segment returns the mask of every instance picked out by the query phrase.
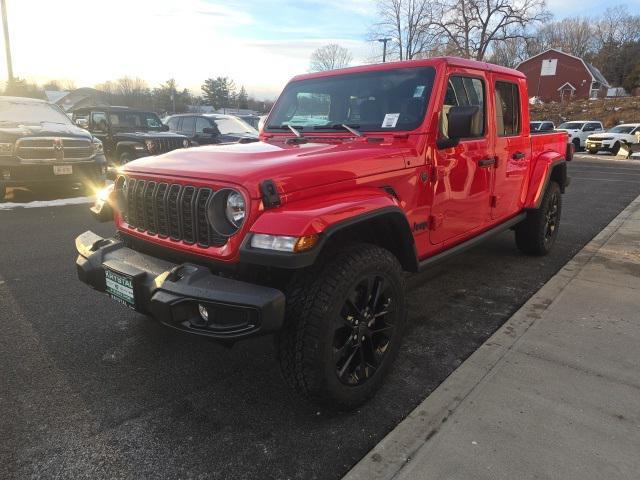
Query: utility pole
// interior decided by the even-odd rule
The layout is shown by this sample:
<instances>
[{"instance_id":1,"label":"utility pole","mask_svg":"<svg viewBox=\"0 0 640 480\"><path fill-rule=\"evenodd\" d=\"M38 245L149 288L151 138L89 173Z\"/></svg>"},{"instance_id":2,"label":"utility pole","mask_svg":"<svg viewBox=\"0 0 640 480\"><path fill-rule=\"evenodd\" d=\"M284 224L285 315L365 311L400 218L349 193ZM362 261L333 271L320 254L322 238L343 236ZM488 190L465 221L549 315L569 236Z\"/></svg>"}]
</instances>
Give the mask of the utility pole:
<instances>
[{"instance_id":1,"label":"utility pole","mask_svg":"<svg viewBox=\"0 0 640 480\"><path fill-rule=\"evenodd\" d=\"M386 56L387 42L391 41L393 39L389 38L381 38L383 39L379 39L376 41L383 43L383 58L382 62L385 63L386 61Z\"/></svg>"},{"instance_id":2,"label":"utility pole","mask_svg":"<svg viewBox=\"0 0 640 480\"><path fill-rule=\"evenodd\" d=\"M5 46L7 67L8 77L8 85L12 84L14 79L13 74L12 62L10 44L8 25L7 16L7 12L5 0L0 0L0 4L2 11L3 28L4 32Z\"/></svg>"}]
</instances>

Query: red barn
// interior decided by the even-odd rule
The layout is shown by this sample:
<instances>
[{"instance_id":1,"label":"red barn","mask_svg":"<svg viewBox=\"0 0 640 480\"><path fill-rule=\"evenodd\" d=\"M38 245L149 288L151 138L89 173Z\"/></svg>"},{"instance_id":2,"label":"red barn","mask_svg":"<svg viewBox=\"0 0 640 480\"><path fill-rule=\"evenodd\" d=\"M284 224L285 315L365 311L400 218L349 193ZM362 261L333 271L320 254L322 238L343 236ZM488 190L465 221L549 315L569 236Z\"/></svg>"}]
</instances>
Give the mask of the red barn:
<instances>
[{"instance_id":1,"label":"red barn","mask_svg":"<svg viewBox=\"0 0 640 480\"><path fill-rule=\"evenodd\" d=\"M564 101L572 99L584 99L602 97L606 96L609 84L598 69L580 58L555 49L549 49L520 63L516 69L524 73L527 78L529 97L537 97L546 102L551 101Z\"/></svg>"}]
</instances>

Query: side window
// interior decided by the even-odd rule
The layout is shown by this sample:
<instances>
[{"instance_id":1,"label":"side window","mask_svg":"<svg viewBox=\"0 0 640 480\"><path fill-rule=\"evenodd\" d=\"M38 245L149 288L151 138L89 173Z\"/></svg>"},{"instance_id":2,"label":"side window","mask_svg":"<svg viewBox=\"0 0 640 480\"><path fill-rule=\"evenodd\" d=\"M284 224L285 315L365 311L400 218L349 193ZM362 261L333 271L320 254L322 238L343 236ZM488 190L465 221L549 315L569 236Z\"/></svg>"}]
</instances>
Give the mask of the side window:
<instances>
[{"instance_id":1,"label":"side window","mask_svg":"<svg viewBox=\"0 0 640 480\"><path fill-rule=\"evenodd\" d=\"M193 134L195 131L195 118L193 117L183 117L182 125L181 129L182 133L189 134Z\"/></svg>"},{"instance_id":2,"label":"side window","mask_svg":"<svg viewBox=\"0 0 640 480\"><path fill-rule=\"evenodd\" d=\"M103 132L108 132L108 124L107 117L106 113L102 112L91 112L91 127L94 131Z\"/></svg>"},{"instance_id":3,"label":"side window","mask_svg":"<svg viewBox=\"0 0 640 480\"><path fill-rule=\"evenodd\" d=\"M178 129L179 117L172 117L174 118L170 118L168 122L169 129L172 131L177 131Z\"/></svg>"},{"instance_id":4,"label":"side window","mask_svg":"<svg viewBox=\"0 0 640 480\"><path fill-rule=\"evenodd\" d=\"M449 78L448 85L441 114L440 131L443 138L448 138L447 127L447 118L450 108L456 106L479 106L478 113L474 119L472 127L473 134L471 138L483 137L485 130L485 112L484 105L485 93L484 82L479 78L459 76L456 75Z\"/></svg>"},{"instance_id":5,"label":"side window","mask_svg":"<svg viewBox=\"0 0 640 480\"><path fill-rule=\"evenodd\" d=\"M209 121L204 118L200 117L196 117L196 125L195 129L196 133L203 133L204 128L211 128Z\"/></svg>"},{"instance_id":6,"label":"side window","mask_svg":"<svg viewBox=\"0 0 640 480\"><path fill-rule=\"evenodd\" d=\"M590 123L589 126L591 127L591 131L593 131L598 130L602 128L601 124L597 123Z\"/></svg>"},{"instance_id":7,"label":"side window","mask_svg":"<svg viewBox=\"0 0 640 480\"><path fill-rule=\"evenodd\" d=\"M495 99L496 121L496 129L498 136L512 136L520 133L520 102L518 85L510 82L497 81L495 85Z\"/></svg>"}]
</instances>

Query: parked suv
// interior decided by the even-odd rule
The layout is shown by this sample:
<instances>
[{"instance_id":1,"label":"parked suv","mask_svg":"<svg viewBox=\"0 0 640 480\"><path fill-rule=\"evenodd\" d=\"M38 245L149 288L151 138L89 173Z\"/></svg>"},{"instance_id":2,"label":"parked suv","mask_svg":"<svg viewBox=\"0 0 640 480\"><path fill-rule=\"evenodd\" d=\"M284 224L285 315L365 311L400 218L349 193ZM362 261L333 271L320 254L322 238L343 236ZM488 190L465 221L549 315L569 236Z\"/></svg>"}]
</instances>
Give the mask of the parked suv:
<instances>
[{"instance_id":1,"label":"parked suv","mask_svg":"<svg viewBox=\"0 0 640 480\"><path fill-rule=\"evenodd\" d=\"M640 133L640 123L633 123L631 124L624 124L613 127L605 132L589 136L586 141L586 147L589 153L595 154L599 151L603 150L611 152L613 155L617 155L623 142L637 143L637 134Z\"/></svg>"},{"instance_id":2,"label":"parked suv","mask_svg":"<svg viewBox=\"0 0 640 480\"><path fill-rule=\"evenodd\" d=\"M403 271L418 272L497 234L514 230L516 246L525 254L544 255L551 250L559 233L563 193L568 184L566 163L573 150L564 131L530 135L526 79L522 72L486 63L446 57L356 67L295 77L285 88L269 116L258 143L225 145L172 152L161 158L143 158L124 166L106 202L99 201L92 207L97 218L111 219L110 208L115 208L116 236L107 239L89 231L76 238L78 278L119 302L176 329L228 343L266 333L276 333L277 355L285 380L300 394L333 406L356 407L377 391L399 351L408 310Z\"/></svg>"},{"instance_id":3,"label":"parked suv","mask_svg":"<svg viewBox=\"0 0 640 480\"><path fill-rule=\"evenodd\" d=\"M550 121L531 121L530 124L530 131L533 133L545 132L554 131L555 127L554 123Z\"/></svg>"},{"instance_id":4,"label":"parked suv","mask_svg":"<svg viewBox=\"0 0 640 480\"><path fill-rule=\"evenodd\" d=\"M586 146L586 140L588 136L599 132L603 132L604 130L602 123L598 121L573 121L569 122L566 122L560 125L556 130L566 131L568 134L568 140L574 145L576 152Z\"/></svg>"},{"instance_id":5,"label":"parked suv","mask_svg":"<svg viewBox=\"0 0 640 480\"><path fill-rule=\"evenodd\" d=\"M0 100L0 201L5 198L7 187L25 187L34 188L49 184L61 184L72 185L81 183L90 188L103 186L106 170L106 162L101 141L82 128L77 128L58 106L41 100L18 97L2 96Z\"/></svg>"},{"instance_id":6,"label":"parked suv","mask_svg":"<svg viewBox=\"0 0 640 480\"><path fill-rule=\"evenodd\" d=\"M185 136L170 132L155 113L130 109L126 107L90 107L75 110L72 117L78 126L87 129L102 141L105 153L110 163L122 165L138 158L165 153L176 149L185 148L190 146L189 140Z\"/></svg>"},{"instance_id":7,"label":"parked suv","mask_svg":"<svg viewBox=\"0 0 640 480\"><path fill-rule=\"evenodd\" d=\"M180 133L188 137L192 145L201 145L227 143L248 143L258 141L258 131L248 124L239 118L231 115L211 114L202 114L198 115L188 114L180 114L167 117L165 121L171 131Z\"/></svg>"}]
</instances>

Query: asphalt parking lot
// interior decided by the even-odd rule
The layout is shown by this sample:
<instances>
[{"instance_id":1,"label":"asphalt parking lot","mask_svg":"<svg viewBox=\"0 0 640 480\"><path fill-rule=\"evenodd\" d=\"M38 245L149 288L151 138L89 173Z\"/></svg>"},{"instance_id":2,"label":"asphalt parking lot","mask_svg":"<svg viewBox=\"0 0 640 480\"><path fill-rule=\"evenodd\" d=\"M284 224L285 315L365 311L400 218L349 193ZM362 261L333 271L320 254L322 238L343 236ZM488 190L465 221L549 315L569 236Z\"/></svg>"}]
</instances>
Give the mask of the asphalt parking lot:
<instances>
[{"instance_id":1,"label":"asphalt parking lot","mask_svg":"<svg viewBox=\"0 0 640 480\"><path fill-rule=\"evenodd\" d=\"M107 236L113 229L112 224L97 224L89 217L86 205L0 210L0 372L0 478L223 478L246 479L338 479L440 383L587 242L640 193L640 161L613 161L601 156L582 156L570 164L571 185L565 197L561 231L555 250L546 258L529 258L517 252L511 231L423 274L411 277L409 326L398 361L380 393L359 411L335 414L303 403L291 394L280 377L270 337L247 341L230 349L168 330L87 288L76 279L73 239L88 228Z\"/></svg>"}]
</instances>

